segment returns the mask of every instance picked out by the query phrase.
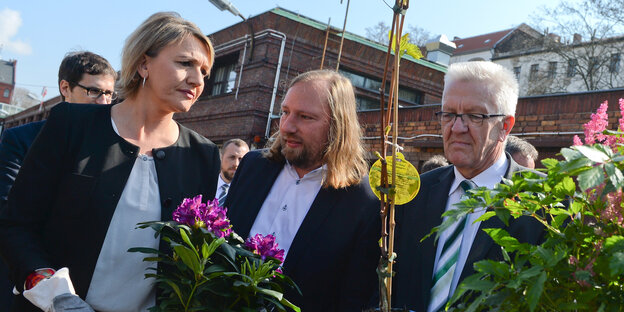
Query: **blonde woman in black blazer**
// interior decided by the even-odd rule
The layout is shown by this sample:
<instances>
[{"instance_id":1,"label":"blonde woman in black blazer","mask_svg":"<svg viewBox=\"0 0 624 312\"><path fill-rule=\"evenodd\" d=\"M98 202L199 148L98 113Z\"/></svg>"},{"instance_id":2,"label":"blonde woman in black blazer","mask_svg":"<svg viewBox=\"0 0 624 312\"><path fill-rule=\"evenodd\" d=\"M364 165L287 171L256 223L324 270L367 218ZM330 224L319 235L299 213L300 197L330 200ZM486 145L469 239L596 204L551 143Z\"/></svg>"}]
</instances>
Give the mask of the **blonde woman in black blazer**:
<instances>
[{"instance_id":1,"label":"blonde woman in black blazer","mask_svg":"<svg viewBox=\"0 0 624 312\"><path fill-rule=\"evenodd\" d=\"M94 284L105 285L107 281L92 279L104 251L105 240L111 230L117 228L112 221L128 192L129 178L138 159L153 159L157 180L156 186L159 199L146 204L160 210L161 220L170 220L173 211L183 198L202 194L206 198L213 198L220 165L218 148L206 138L180 125L172 119L174 113L188 111L203 91L204 81L213 64L214 54L212 45L198 27L174 13L157 13L148 18L127 40L124 48L119 93L125 100L115 105L78 105L61 103L53 109L47 122L28 153L10 194L7 207L0 212L0 252L10 268L10 277L19 292L24 292L24 283L28 276L42 268L58 269L67 267L77 295L85 301ZM41 311L21 295L17 295L13 311ZM126 285L119 293L133 291L133 285ZM121 311L115 308L98 308L102 310ZM115 268L116 264L108 264L108 269ZM131 272L142 276L145 272ZM100 295L99 302L107 300Z\"/></svg>"}]
</instances>

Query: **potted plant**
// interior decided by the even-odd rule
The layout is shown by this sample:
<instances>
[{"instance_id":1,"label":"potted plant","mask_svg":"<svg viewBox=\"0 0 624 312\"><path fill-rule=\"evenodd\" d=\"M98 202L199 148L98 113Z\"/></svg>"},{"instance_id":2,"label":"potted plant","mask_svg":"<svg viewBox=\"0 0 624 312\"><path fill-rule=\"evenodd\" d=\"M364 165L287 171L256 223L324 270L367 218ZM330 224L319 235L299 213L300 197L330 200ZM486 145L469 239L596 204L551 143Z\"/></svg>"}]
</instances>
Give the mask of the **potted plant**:
<instances>
[{"instance_id":1,"label":"potted plant","mask_svg":"<svg viewBox=\"0 0 624 312\"><path fill-rule=\"evenodd\" d=\"M245 240L232 231L230 223L226 216L227 209L218 205L218 199L201 203L202 196L188 198L173 212L173 221L153 221L138 224L140 228L152 228L171 250L167 252L149 248L131 248L129 252L140 252L152 255L143 260L158 263L153 273L146 274L146 278L154 278L160 291L157 306L150 311L286 311L287 307L297 311L301 310L286 299L283 294L286 287L298 289L292 280L283 274L280 267L284 259L284 251L278 247L273 236L256 235Z\"/></svg>"}]
</instances>

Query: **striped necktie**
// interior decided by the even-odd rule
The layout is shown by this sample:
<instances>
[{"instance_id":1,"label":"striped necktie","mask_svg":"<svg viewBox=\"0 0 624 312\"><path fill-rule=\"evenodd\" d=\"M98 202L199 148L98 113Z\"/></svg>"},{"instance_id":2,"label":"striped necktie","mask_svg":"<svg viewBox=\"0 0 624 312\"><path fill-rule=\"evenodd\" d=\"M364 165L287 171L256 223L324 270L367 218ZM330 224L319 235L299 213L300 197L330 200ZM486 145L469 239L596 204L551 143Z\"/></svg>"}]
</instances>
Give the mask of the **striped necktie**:
<instances>
[{"instance_id":1,"label":"striped necktie","mask_svg":"<svg viewBox=\"0 0 624 312\"><path fill-rule=\"evenodd\" d=\"M229 184L223 184L220 188L220 192L217 198L218 198L219 206L223 206L225 203L229 186Z\"/></svg>"},{"instance_id":2,"label":"striped necktie","mask_svg":"<svg viewBox=\"0 0 624 312\"><path fill-rule=\"evenodd\" d=\"M467 218L467 214L445 231L450 234L444 242L443 248L438 261L432 283L431 294L429 305L428 312L438 311L443 310L447 302L450 298L450 289L459 256L461 244L463 237L463 232ZM460 186L465 192L477 186L471 180L465 180L460 183Z\"/></svg>"}]
</instances>

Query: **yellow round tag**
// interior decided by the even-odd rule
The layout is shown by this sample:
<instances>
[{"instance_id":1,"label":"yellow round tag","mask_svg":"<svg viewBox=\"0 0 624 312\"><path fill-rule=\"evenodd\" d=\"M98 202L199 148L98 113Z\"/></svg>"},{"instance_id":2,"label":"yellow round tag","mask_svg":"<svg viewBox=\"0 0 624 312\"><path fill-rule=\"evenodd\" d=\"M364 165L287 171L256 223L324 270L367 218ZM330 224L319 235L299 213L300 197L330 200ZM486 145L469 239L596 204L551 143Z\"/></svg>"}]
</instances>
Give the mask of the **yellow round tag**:
<instances>
[{"instance_id":1,"label":"yellow round tag","mask_svg":"<svg viewBox=\"0 0 624 312\"><path fill-rule=\"evenodd\" d=\"M405 159L403 154L397 153L397 159L395 165L397 170L395 188L395 205L401 205L410 202L418 193L420 186L420 179L419 174L415 167L410 162ZM372 166L369 172L369 183L373 191L378 198L381 199L381 193L378 188L381 184L381 160L377 160ZM392 156L386 157L387 161L388 180L389 184L392 183Z\"/></svg>"}]
</instances>

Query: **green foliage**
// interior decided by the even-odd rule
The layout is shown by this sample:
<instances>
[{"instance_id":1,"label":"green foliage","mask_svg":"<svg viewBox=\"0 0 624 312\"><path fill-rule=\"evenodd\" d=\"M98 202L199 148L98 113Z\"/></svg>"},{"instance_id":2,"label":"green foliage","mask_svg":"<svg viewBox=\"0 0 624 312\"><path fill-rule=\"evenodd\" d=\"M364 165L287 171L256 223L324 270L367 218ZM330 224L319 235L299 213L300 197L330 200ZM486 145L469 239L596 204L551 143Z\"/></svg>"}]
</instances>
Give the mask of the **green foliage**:
<instances>
[{"instance_id":1,"label":"green foliage","mask_svg":"<svg viewBox=\"0 0 624 312\"><path fill-rule=\"evenodd\" d=\"M519 172L509 180L505 180L492 190L481 188L469 191L469 197L454 209L445 213L446 220L428 235L438 235L455 220L468 213L487 207L487 211L479 220L498 218L507 224L518 218L533 218L545 226L546 236L539 245L523 244L503 229L483 229L502 250L504 261L483 260L475 263L475 274L465 279L458 287L446 308L456 311L624 311L624 233L622 213L622 188L624 184L624 158L620 152L614 152L608 147L601 145L588 146L577 146L562 149L561 154L566 160L547 159L543 161L545 177L532 172Z\"/></svg>"},{"instance_id":2,"label":"green foliage","mask_svg":"<svg viewBox=\"0 0 624 312\"><path fill-rule=\"evenodd\" d=\"M158 262L156 273L146 274L146 278L155 278L157 285L162 291L158 306L150 310L154 312L167 311L251 311L285 311L289 308L298 312L300 309L286 299L283 294L286 288L293 288L299 291L294 282L279 271L280 261L269 257L264 260L243 247L244 241L235 233L225 238L219 238L204 228L197 228L179 224L173 221L166 222L148 222L139 224L140 228L151 228L174 250L171 255L149 248L131 248L129 252L139 252L157 256L144 258L144 261Z\"/></svg>"}]
</instances>

